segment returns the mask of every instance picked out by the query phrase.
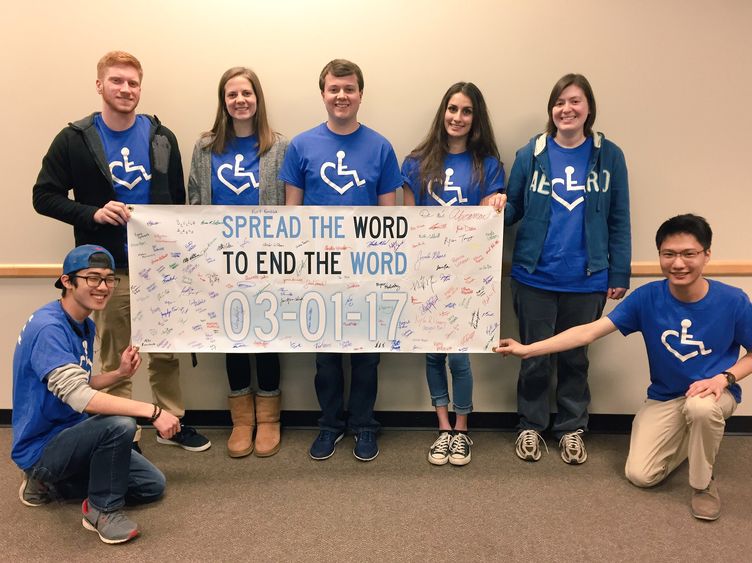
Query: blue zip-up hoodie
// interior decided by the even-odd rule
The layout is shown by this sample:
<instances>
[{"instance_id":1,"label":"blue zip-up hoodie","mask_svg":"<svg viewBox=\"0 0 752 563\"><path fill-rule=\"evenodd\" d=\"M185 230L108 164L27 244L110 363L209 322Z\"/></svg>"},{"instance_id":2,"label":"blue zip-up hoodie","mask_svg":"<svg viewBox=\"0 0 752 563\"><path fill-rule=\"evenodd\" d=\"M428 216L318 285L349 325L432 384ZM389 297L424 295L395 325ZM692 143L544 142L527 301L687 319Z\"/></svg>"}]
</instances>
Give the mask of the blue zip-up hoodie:
<instances>
[{"instance_id":1,"label":"blue zip-up hoodie","mask_svg":"<svg viewBox=\"0 0 752 563\"><path fill-rule=\"evenodd\" d=\"M588 259L587 275L608 268L608 288L629 288L631 272L631 235L627 169L623 153L620 148L599 132L593 135L593 148L586 175L585 206L585 235ZM550 220L551 206L550 167L546 144L547 134L541 134L532 138L528 144L517 151L507 187L507 203L505 209L505 225L511 225L521 220L517 233L513 255L513 264L521 266L531 273L535 271L542 251Z\"/></svg>"}]
</instances>

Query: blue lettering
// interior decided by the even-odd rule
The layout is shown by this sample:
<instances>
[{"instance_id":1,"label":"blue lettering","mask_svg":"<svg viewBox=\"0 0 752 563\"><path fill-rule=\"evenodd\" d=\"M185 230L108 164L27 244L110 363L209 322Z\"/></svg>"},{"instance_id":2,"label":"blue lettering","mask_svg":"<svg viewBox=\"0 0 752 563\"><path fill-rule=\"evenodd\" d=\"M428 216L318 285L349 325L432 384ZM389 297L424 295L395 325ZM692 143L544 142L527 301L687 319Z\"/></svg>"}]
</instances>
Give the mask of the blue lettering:
<instances>
[{"instance_id":1,"label":"blue lettering","mask_svg":"<svg viewBox=\"0 0 752 563\"><path fill-rule=\"evenodd\" d=\"M228 216L223 217L223 223L226 229L221 233L225 238L229 238L233 237L233 231L234 233L233 226L232 217L228 215Z\"/></svg>"},{"instance_id":2,"label":"blue lettering","mask_svg":"<svg viewBox=\"0 0 752 563\"><path fill-rule=\"evenodd\" d=\"M370 275L400 275L405 273L407 268L407 262L406 255L401 252L392 253L388 252L354 252L350 254L353 273L360 275L366 272Z\"/></svg>"}]
</instances>

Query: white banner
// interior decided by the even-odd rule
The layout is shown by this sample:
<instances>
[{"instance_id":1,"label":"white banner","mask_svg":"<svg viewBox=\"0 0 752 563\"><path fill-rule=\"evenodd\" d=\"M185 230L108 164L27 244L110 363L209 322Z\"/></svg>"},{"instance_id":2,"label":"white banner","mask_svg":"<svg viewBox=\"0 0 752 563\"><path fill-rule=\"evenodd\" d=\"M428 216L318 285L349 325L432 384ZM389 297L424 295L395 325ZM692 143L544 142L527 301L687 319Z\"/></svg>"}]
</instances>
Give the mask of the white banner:
<instances>
[{"instance_id":1,"label":"white banner","mask_svg":"<svg viewBox=\"0 0 752 563\"><path fill-rule=\"evenodd\" d=\"M346 352L489 352L499 338L503 216L489 207L299 207L134 205L128 227L132 331L132 342L146 352L319 351Z\"/></svg>"}]
</instances>

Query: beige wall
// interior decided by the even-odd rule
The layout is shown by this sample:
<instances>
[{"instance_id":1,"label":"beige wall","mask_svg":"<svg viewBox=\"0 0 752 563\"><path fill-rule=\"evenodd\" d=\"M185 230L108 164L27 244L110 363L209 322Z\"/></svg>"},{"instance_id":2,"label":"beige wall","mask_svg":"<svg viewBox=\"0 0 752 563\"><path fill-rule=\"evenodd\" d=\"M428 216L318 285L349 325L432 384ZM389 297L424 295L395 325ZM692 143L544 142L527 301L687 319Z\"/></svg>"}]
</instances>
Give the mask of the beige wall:
<instances>
[{"instance_id":1,"label":"beige wall","mask_svg":"<svg viewBox=\"0 0 752 563\"><path fill-rule=\"evenodd\" d=\"M626 154L631 182L634 259L647 261L654 256L652 238L657 224L669 215L689 211L705 214L715 229L714 259L752 260L746 229L752 198L748 185L748 134L752 129L749 62L752 46L746 27L752 19L752 4L744 0L695 1L583 0L577 3L485 1L346 2L326 0L228 1L43 2L4 5L0 31L0 67L3 71L0 152L4 206L0 207L0 263L59 263L73 241L71 227L36 215L31 207L31 190L44 152L61 126L100 107L94 87L96 61L105 51L116 48L134 52L146 70L140 111L154 113L177 134L188 169L190 149L198 134L211 125L219 75L231 65L253 66L262 80L273 126L289 138L325 119L316 81L321 67L330 59L343 56L359 63L365 74L366 88L360 119L392 140L400 159L420 140L447 85L461 79L476 82L487 98L504 161L510 169L515 150L544 125L547 96L557 77L574 70L588 75L599 103L596 127L620 145ZM630 413L640 405L648 377L640 338L613 336L591 348L592 412ZM56 295L48 280L0 280L0 303L5 314L0 340L4 377L0 378L0 408L11 408L11 358L18 330L30 311ZM430 409L420 356L384 356L378 409ZM517 361L476 355L476 409L513 411ZM195 371L185 360L184 381L188 408L223 408L226 385L221 357L205 355ZM288 355L282 360L286 409L315 409L310 355ZM515 318L506 306L503 333L515 334ZM732 282L751 292L752 280L727 278ZM136 396L148 397L148 385L139 380ZM752 404L741 406L738 414L752 414Z\"/></svg>"}]
</instances>

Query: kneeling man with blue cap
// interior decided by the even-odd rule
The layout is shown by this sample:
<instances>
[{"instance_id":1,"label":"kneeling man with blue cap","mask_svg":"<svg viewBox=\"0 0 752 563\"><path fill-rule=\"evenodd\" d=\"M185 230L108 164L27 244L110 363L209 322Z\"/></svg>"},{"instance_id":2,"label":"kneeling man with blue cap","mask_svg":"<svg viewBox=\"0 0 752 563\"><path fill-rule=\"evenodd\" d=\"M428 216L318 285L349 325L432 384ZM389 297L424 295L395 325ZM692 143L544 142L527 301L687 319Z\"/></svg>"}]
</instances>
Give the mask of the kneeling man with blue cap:
<instances>
[{"instance_id":1,"label":"kneeling man with blue cap","mask_svg":"<svg viewBox=\"0 0 752 563\"><path fill-rule=\"evenodd\" d=\"M122 509L126 502L151 502L162 496L166 478L154 465L132 449L137 417L149 420L163 437L171 437L180 427L179 419L155 405L106 394L100 390L132 376L142 363L136 347L129 346L122 352L120 364L116 370L92 376L95 325L88 315L105 307L119 281L114 274L114 259L102 246L84 245L73 249L64 260L63 273L54 285L62 291L62 297L40 308L31 315L19 335L13 360L13 430L12 459L25 473L19 493L21 501L28 506L40 506L54 499L84 498L82 524L86 529L97 532L102 541L109 544L123 543L139 535L138 526L125 515Z\"/></svg>"}]
</instances>

